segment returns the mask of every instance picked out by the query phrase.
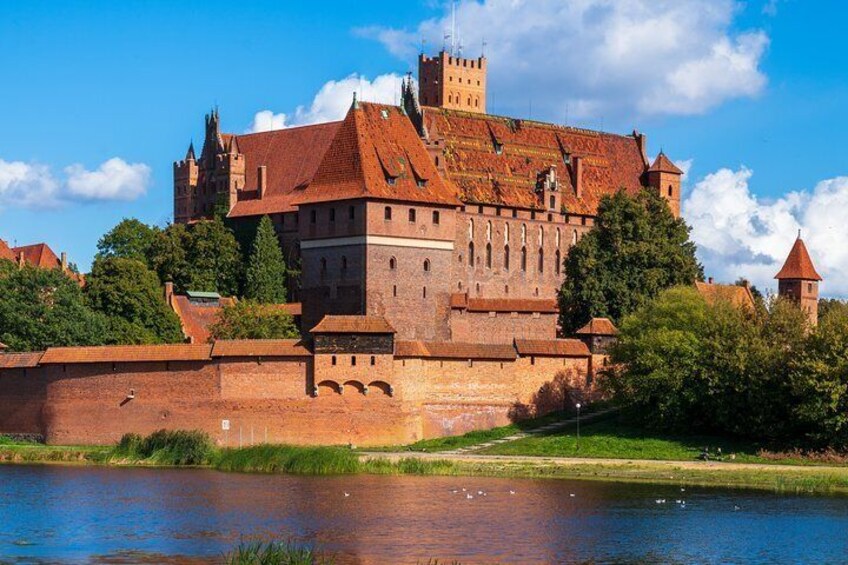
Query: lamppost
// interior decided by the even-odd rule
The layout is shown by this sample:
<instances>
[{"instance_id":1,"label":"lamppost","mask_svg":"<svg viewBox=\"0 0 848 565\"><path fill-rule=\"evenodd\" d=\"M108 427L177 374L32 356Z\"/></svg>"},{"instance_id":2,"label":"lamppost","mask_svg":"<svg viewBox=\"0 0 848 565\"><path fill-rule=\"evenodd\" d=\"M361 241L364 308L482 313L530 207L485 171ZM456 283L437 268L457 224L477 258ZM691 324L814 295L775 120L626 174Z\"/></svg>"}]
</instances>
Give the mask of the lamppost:
<instances>
[{"instance_id":1,"label":"lamppost","mask_svg":"<svg viewBox=\"0 0 848 565\"><path fill-rule=\"evenodd\" d=\"M576 403L577 415L577 443L576 448L578 452L580 448L580 415L581 403L577 402L579 403Z\"/></svg>"}]
</instances>

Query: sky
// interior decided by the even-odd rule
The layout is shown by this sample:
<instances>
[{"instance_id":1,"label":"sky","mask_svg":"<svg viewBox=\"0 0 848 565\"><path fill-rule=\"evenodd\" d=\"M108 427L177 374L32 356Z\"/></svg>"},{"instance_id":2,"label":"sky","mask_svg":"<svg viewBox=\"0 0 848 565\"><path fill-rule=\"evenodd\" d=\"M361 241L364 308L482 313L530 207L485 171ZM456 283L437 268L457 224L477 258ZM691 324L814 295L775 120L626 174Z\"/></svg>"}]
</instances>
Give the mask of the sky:
<instances>
[{"instance_id":1,"label":"sky","mask_svg":"<svg viewBox=\"0 0 848 565\"><path fill-rule=\"evenodd\" d=\"M686 171L682 209L707 275L728 283L745 276L762 289L774 289L773 277L800 230L825 281L821 291L826 296L848 297L848 167L843 136L848 129L848 64L842 40L848 19L848 4L835 1L761 0L457 0L455 41L469 57L485 52L489 62L489 112L622 133L646 132L650 156L663 150ZM451 2L430 0L287 2L227 2L0 0L0 238L19 245L44 241L87 270L100 237L125 216L164 226L172 219L172 162L183 157L190 142L203 140L203 114L218 106L224 131L240 133L339 119L349 107L354 89L363 99L391 103L398 99L400 77L416 68L417 52L441 50L450 27Z\"/></svg>"}]
</instances>

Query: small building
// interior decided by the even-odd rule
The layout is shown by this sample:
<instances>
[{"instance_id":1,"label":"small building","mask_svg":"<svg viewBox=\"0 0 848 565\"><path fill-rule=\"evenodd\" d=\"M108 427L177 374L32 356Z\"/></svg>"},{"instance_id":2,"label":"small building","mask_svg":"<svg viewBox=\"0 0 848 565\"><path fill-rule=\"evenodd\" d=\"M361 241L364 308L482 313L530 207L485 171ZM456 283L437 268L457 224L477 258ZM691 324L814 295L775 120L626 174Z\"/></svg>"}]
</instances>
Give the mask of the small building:
<instances>
[{"instance_id":1,"label":"small building","mask_svg":"<svg viewBox=\"0 0 848 565\"><path fill-rule=\"evenodd\" d=\"M618 331L615 325L607 318L593 318L590 322L575 332L579 339L585 343L593 355L606 355L611 345L614 344L617 338Z\"/></svg>"},{"instance_id":2,"label":"small building","mask_svg":"<svg viewBox=\"0 0 848 565\"><path fill-rule=\"evenodd\" d=\"M807 315L811 325L817 325L818 315L819 283L823 280L821 276L816 270L799 232L798 236L782 268L775 276L778 281L778 292L779 296L797 303Z\"/></svg>"}]
</instances>

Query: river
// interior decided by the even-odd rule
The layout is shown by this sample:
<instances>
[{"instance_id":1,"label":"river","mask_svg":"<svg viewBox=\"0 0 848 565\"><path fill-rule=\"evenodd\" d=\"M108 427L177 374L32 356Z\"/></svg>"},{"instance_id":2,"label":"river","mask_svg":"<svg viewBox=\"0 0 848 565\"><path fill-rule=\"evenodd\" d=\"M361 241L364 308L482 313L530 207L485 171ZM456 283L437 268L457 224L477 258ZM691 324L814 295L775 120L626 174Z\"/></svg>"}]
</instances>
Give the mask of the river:
<instances>
[{"instance_id":1,"label":"river","mask_svg":"<svg viewBox=\"0 0 848 565\"><path fill-rule=\"evenodd\" d=\"M714 563L848 563L848 498L779 495L752 491L583 481L441 477L375 476L310 477L221 473L217 471L59 466L0 466L0 563L30 564L55 563L165 563L182 564L219 563L222 554L237 544L241 536L284 539L313 544L335 556L337 563L427 563L428 559L457 560L462 563Z\"/></svg>"}]
</instances>

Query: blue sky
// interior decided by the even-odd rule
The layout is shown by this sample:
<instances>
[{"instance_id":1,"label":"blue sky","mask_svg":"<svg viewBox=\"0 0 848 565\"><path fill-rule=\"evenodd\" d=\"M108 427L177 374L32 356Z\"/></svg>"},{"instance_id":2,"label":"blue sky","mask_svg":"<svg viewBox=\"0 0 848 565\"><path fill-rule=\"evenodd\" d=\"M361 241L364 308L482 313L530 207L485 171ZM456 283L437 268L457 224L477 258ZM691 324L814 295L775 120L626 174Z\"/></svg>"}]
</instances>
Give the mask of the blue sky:
<instances>
[{"instance_id":1,"label":"blue sky","mask_svg":"<svg viewBox=\"0 0 848 565\"><path fill-rule=\"evenodd\" d=\"M171 216L171 163L183 155L190 140L202 138L203 113L217 103L225 131L243 132L258 126L254 116L263 109L286 125L328 119L348 102L354 82L375 98L392 97L396 78L412 68L421 36L436 51L451 7L446 2L205 2L115 2L7 1L0 3L0 63L5 78L0 100L0 238L21 244L44 240L87 269L99 237L124 216L164 225ZM848 129L848 66L841 43L848 17L848 7L839 2L770 1L537 0L525 2L458 2L458 26L468 54L477 54L485 37L493 77L490 110L523 118L532 104L534 118L626 133L635 128L647 133L652 155L661 148L688 168L685 212L709 273L727 279L746 274L763 287L800 227L827 278L831 295L848 295L848 256L831 249L848 234L840 219L848 210L848 168L842 133ZM315 96L330 80L323 99L313 107ZM364 78L339 83L354 72ZM370 80L394 73L379 84Z\"/></svg>"}]
</instances>

